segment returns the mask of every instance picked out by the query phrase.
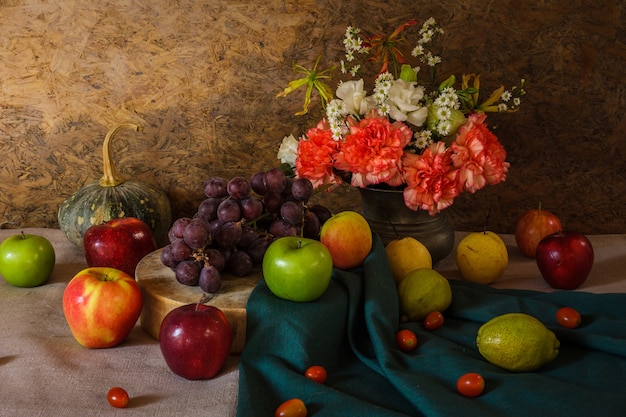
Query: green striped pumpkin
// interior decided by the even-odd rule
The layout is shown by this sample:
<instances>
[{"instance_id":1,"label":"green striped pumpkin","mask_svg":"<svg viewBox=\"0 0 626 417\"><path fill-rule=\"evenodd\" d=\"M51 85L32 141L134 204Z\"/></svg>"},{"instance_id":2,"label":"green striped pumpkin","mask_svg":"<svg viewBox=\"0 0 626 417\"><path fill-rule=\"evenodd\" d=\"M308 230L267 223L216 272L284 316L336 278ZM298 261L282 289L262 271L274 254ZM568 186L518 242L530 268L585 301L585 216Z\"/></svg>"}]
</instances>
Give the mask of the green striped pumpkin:
<instances>
[{"instance_id":1,"label":"green striped pumpkin","mask_svg":"<svg viewBox=\"0 0 626 417\"><path fill-rule=\"evenodd\" d=\"M142 127L132 124L121 124L110 130L105 138L103 146L103 158L104 174L101 179L85 186L67 198L61 205L58 212L58 220L60 228L71 242L79 248L83 248L83 237L87 229L93 225L100 224L111 219L125 217L135 217L144 221L152 230L156 239L160 246L166 244L168 231L171 224L171 208L169 200L163 190L151 184L139 181L124 180L117 171L112 161L110 149L110 142L121 128L130 128L140 132Z\"/></svg>"}]
</instances>

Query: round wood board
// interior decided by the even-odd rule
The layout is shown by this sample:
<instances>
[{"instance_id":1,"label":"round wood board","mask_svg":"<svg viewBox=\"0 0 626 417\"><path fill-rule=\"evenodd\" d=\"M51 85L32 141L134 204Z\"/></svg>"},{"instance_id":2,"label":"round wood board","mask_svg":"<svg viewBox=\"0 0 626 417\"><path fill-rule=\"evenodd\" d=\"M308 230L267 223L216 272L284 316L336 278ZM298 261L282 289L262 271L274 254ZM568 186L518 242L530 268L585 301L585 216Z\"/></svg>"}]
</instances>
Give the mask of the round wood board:
<instances>
[{"instance_id":1,"label":"round wood board","mask_svg":"<svg viewBox=\"0 0 626 417\"><path fill-rule=\"evenodd\" d=\"M140 319L141 326L149 335L158 340L161 322L170 311L182 305L199 302L204 294L199 286L188 286L181 284L176 280L174 272L163 264L160 259L161 248L143 258L136 267L136 278L143 291L144 297L144 304ZM238 277L228 274L222 274L222 285L220 289L207 304L221 309L227 317L233 330L233 341L231 353L240 353L245 343L246 317L246 304L252 290L256 285L261 276L261 270L256 270L247 277Z\"/></svg>"}]
</instances>

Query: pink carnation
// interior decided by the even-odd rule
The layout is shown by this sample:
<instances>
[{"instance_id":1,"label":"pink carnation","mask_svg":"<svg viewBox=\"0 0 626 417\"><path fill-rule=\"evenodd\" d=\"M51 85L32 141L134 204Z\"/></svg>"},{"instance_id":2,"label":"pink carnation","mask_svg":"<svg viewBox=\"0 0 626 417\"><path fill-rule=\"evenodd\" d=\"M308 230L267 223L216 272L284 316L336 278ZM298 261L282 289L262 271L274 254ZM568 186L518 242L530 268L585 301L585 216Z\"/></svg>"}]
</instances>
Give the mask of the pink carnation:
<instances>
[{"instance_id":1,"label":"pink carnation","mask_svg":"<svg viewBox=\"0 0 626 417\"><path fill-rule=\"evenodd\" d=\"M403 165L405 172L405 180L407 184L403 194L406 206L414 210L426 210L433 215L451 205L455 197L459 195L457 184L458 170L454 168L451 159L451 154L443 142L436 142L431 145L421 154L406 153L403 158Z\"/></svg>"},{"instance_id":2,"label":"pink carnation","mask_svg":"<svg viewBox=\"0 0 626 417\"><path fill-rule=\"evenodd\" d=\"M493 185L505 180L510 165L506 160L506 151L497 138L488 128L484 121L487 116L482 113L476 113L468 116L468 122L461 127L455 141L451 146L454 166L459 169L459 191L467 190L474 193L488 184Z\"/></svg>"},{"instance_id":3,"label":"pink carnation","mask_svg":"<svg viewBox=\"0 0 626 417\"><path fill-rule=\"evenodd\" d=\"M404 153L404 148L412 140L412 132L404 123L396 121L392 123L385 117L373 111L360 121L350 120L350 131L340 145L340 151L336 158L335 167L340 170L352 172L352 185L358 187L365 187L372 184L386 183L392 186L400 185L403 181L402 174L402 157Z\"/></svg>"},{"instance_id":4,"label":"pink carnation","mask_svg":"<svg viewBox=\"0 0 626 417\"><path fill-rule=\"evenodd\" d=\"M296 176L301 177L308 178L313 184L315 188L325 184L338 184L342 182L341 178L336 175L333 170L334 156L338 150L338 142L334 140L327 120L321 120L317 126L308 130L305 136L299 141L296 162L295 160Z\"/></svg>"}]
</instances>

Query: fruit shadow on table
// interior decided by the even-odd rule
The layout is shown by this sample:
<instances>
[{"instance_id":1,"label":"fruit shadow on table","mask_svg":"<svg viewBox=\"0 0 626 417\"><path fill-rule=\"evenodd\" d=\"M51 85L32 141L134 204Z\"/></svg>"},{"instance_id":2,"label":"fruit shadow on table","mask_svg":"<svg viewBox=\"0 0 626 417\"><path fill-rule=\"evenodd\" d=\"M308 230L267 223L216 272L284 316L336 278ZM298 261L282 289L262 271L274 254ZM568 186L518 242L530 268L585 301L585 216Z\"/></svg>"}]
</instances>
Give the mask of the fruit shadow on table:
<instances>
[{"instance_id":1,"label":"fruit shadow on table","mask_svg":"<svg viewBox=\"0 0 626 417\"><path fill-rule=\"evenodd\" d=\"M380 238L375 236L373 250L361 268L347 271L334 269L332 282L325 294L313 303L299 303L280 299L272 294L261 279L253 291L247 304L247 342L240 358L238 417L269 415L285 400L296 397L304 401L311 415L410 416L489 415L494 416L563 415L621 415L626 406L621 382L626 371L626 294L594 294L566 291L547 293L524 290L504 290L467 282L452 280L453 301L445 313L446 321L440 329L427 330L418 322L401 323L396 289ZM559 357L535 371L520 373L510 372L489 363L478 352L475 341L479 327L493 317L510 312L522 312L536 317L557 335L561 343ZM485 392L478 398L465 398L456 391L456 379L468 372L479 372L486 380ZM564 304L578 309L584 318L581 327L571 330L559 327L554 317L556 309ZM415 351L403 352L397 347L394 336L399 328L410 328L417 334L419 345ZM323 385L304 377L305 370L312 365L323 365L329 376Z\"/></svg>"}]
</instances>

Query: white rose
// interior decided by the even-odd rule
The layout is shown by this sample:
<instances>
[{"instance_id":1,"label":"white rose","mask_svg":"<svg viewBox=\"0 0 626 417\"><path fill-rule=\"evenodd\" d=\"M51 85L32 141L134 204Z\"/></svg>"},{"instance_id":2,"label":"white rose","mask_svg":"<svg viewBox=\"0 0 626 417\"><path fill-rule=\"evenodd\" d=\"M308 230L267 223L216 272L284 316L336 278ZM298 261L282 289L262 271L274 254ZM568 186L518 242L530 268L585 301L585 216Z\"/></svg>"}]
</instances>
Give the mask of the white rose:
<instances>
[{"instance_id":1,"label":"white rose","mask_svg":"<svg viewBox=\"0 0 626 417\"><path fill-rule=\"evenodd\" d=\"M286 163L293 167L295 163L297 155L298 141L293 135L289 135L284 137L277 153L277 157L282 163Z\"/></svg>"},{"instance_id":2,"label":"white rose","mask_svg":"<svg viewBox=\"0 0 626 417\"><path fill-rule=\"evenodd\" d=\"M337 89L336 92L337 97L341 99L344 103L347 114L364 115L368 113L371 108L370 104L366 99L367 92L363 90L363 79L356 81L347 81L340 84Z\"/></svg>"},{"instance_id":3,"label":"white rose","mask_svg":"<svg viewBox=\"0 0 626 417\"><path fill-rule=\"evenodd\" d=\"M422 106L420 102L424 96L424 86L416 86L416 82L409 82L399 79L394 81L388 92L389 116L395 120L402 121L406 121L411 124L419 127L423 125L428 115L428 111L426 107Z\"/></svg>"}]
</instances>

